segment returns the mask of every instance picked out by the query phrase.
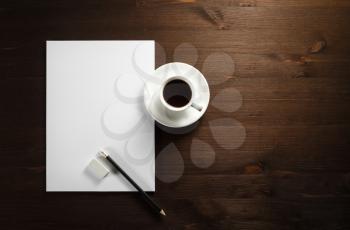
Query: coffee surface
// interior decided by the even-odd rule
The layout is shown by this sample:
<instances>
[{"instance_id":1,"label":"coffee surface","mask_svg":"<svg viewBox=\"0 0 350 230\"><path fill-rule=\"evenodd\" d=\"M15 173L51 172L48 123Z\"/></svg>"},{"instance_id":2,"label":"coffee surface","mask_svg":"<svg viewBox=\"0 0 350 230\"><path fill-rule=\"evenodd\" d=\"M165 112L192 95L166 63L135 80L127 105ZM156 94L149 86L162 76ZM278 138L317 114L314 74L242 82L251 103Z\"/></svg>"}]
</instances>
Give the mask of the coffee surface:
<instances>
[{"instance_id":1,"label":"coffee surface","mask_svg":"<svg viewBox=\"0 0 350 230\"><path fill-rule=\"evenodd\" d=\"M163 96L166 102L170 105L177 108L182 107L188 104L191 99L192 95L192 92L190 87L186 82L182 80L177 79L169 82L165 85L163 93Z\"/></svg>"}]
</instances>

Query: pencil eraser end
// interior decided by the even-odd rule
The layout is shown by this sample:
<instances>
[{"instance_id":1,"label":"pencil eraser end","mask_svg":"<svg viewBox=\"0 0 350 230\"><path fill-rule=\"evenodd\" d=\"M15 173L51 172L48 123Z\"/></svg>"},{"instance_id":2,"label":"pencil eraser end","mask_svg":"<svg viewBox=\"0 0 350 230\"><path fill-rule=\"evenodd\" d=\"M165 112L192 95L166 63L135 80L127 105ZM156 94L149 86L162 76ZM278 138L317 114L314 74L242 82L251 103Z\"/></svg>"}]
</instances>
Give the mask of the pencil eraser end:
<instances>
[{"instance_id":1,"label":"pencil eraser end","mask_svg":"<svg viewBox=\"0 0 350 230\"><path fill-rule=\"evenodd\" d=\"M92 174L97 178L100 179L102 179L108 175L110 171L105 167L102 163L95 159L92 159L87 167L87 168L90 172Z\"/></svg>"}]
</instances>

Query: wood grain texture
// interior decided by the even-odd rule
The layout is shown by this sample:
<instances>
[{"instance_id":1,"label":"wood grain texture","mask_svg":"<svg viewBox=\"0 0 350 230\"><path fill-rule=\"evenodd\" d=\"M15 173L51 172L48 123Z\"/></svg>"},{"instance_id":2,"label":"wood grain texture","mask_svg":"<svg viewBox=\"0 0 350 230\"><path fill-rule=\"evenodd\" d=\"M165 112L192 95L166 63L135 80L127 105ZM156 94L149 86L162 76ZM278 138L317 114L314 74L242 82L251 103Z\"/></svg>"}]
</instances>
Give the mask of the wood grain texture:
<instances>
[{"instance_id":1,"label":"wood grain texture","mask_svg":"<svg viewBox=\"0 0 350 230\"><path fill-rule=\"evenodd\" d=\"M121 229L279 229L350 229L350 202L350 49L348 25L350 21L350 2L345 0L288 0L284 1L268 0L161 0L112 1L88 0L84 1L2 0L0 4L0 119L1 123L0 146L0 175L2 186L0 193L0 229ZM173 61L176 47L183 43L190 43L198 50L198 58L194 65L202 71L204 66L215 69L206 74L214 98L227 88L238 89L243 99L242 106L236 112L226 112L219 108L234 100L228 95L224 95L218 109L212 103L196 130L186 135L169 135L156 127L156 148L157 154L170 143L174 143L182 154L185 168L183 176L173 184L156 180L156 193L151 195L166 209L168 217L163 219L153 216L135 194L123 193L45 193L45 77L46 73L45 40L74 40L153 39L164 48L167 63ZM223 118L236 119L246 128L246 141L237 149L227 149L219 143L234 140L222 125L217 128L217 135L213 138L212 121ZM191 146L194 137L207 143L215 150L215 163L205 170L197 167L191 161ZM228 75L216 70L220 60L207 60L212 54L224 52L234 60L234 72ZM157 65L162 64L160 46L157 50ZM183 60L190 58L191 53L184 53Z\"/></svg>"}]
</instances>

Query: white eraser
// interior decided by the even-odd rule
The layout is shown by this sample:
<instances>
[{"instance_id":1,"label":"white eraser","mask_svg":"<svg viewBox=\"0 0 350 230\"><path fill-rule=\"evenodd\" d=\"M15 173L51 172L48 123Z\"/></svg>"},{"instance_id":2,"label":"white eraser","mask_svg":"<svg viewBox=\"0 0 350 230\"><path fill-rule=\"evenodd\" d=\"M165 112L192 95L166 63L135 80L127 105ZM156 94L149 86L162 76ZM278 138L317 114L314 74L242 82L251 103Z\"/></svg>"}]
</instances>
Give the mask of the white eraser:
<instances>
[{"instance_id":1,"label":"white eraser","mask_svg":"<svg viewBox=\"0 0 350 230\"><path fill-rule=\"evenodd\" d=\"M87 168L96 178L101 179L108 175L110 171L101 163L98 160L94 159L92 160L91 160Z\"/></svg>"}]
</instances>

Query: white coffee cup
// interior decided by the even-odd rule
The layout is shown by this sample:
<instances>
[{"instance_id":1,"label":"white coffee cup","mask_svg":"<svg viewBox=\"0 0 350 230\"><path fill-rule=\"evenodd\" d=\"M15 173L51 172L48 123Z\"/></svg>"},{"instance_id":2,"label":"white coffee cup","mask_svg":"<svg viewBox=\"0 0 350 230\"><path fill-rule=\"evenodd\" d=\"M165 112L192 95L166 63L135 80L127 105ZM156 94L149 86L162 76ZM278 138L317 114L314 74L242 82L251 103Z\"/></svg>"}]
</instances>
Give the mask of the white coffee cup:
<instances>
[{"instance_id":1,"label":"white coffee cup","mask_svg":"<svg viewBox=\"0 0 350 230\"><path fill-rule=\"evenodd\" d=\"M180 76L174 76L166 79L161 85L159 94L161 103L164 107L166 112L166 115L170 118L174 120L179 118L184 115L186 110L187 110L191 107L200 112L203 107L194 102L193 96L194 92L194 88L191 82L184 77ZM176 105L170 101L172 98L179 98L183 100L178 101ZM168 96L170 98L164 98ZM177 100L172 100L174 102Z\"/></svg>"}]
</instances>

